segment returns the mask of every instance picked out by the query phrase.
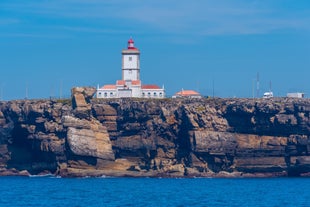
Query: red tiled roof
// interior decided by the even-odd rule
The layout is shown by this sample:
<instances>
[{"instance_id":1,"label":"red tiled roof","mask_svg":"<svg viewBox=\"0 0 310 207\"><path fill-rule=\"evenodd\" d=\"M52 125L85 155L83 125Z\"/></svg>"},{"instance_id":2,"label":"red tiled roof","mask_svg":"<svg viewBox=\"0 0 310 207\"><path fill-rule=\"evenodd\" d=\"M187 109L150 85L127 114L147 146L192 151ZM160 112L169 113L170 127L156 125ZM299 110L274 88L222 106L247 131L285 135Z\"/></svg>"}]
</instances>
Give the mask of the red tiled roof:
<instances>
[{"instance_id":1,"label":"red tiled roof","mask_svg":"<svg viewBox=\"0 0 310 207\"><path fill-rule=\"evenodd\" d=\"M197 92L193 90L183 90L178 92L174 95L181 96L199 96L201 95Z\"/></svg>"},{"instance_id":2,"label":"red tiled roof","mask_svg":"<svg viewBox=\"0 0 310 207\"><path fill-rule=\"evenodd\" d=\"M117 80L116 85L123 85L121 86L126 85L126 81L124 80ZM141 85L141 81L139 80L132 80L131 83L133 85Z\"/></svg>"},{"instance_id":3,"label":"red tiled roof","mask_svg":"<svg viewBox=\"0 0 310 207\"><path fill-rule=\"evenodd\" d=\"M116 85L125 85L126 84L125 80L117 80Z\"/></svg>"},{"instance_id":4,"label":"red tiled roof","mask_svg":"<svg viewBox=\"0 0 310 207\"><path fill-rule=\"evenodd\" d=\"M132 85L141 85L141 81L139 80L133 80L132 83Z\"/></svg>"},{"instance_id":5,"label":"red tiled roof","mask_svg":"<svg viewBox=\"0 0 310 207\"><path fill-rule=\"evenodd\" d=\"M142 89L160 89L160 87L156 85L142 85Z\"/></svg>"},{"instance_id":6,"label":"red tiled roof","mask_svg":"<svg viewBox=\"0 0 310 207\"><path fill-rule=\"evenodd\" d=\"M103 85L105 86L101 87L101 89L116 89L116 85Z\"/></svg>"}]
</instances>

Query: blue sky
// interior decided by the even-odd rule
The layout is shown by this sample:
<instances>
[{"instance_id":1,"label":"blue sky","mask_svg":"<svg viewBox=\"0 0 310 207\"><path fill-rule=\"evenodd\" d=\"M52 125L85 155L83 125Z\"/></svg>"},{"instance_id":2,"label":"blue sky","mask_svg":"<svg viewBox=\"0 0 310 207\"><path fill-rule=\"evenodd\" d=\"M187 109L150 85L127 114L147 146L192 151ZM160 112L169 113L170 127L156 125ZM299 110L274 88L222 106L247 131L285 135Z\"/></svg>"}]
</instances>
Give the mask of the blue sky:
<instances>
[{"instance_id":1,"label":"blue sky","mask_svg":"<svg viewBox=\"0 0 310 207\"><path fill-rule=\"evenodd\" d=\"M213 95L221 97L252 97L256 78L259 72L260 86L260 95L269 89L270 81L275 96L285 96L287 92L305 92L309 98L310 90L310 0L304 0L170 0L166 1L134 0L128 1L122 0L0 0L0 99L7 100L29 98L47 98L51 96L69 96L71 88L75 86L93 86L114 83L117 79L121 79L121 50L126 47L128 38L133 37L135 44L141 51L141 80L146 84L164 85L169 96L183 88L197 90L204 95Z\"/></svg>"}]
</instances>

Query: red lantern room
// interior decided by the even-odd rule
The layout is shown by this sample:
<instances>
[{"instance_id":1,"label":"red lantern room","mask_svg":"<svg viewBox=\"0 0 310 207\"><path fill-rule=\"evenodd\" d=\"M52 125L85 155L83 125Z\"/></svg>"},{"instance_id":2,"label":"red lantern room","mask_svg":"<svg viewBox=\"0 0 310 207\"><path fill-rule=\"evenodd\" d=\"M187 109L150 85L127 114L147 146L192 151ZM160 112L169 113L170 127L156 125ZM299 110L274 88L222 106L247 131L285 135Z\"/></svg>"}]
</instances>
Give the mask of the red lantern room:
<instances>
[{"instance_id":1,"label":"red lantern room","mask_svg":"<svg viewBox=\"0 0 310 207\"><path fill-rule=\"evenodd\" d=\"M133 50L137 50L138 49L134 47L134 42L132 38L131 37L128 41L128 49L131 50L129 49Z\"/></svg>"}]
</instances>

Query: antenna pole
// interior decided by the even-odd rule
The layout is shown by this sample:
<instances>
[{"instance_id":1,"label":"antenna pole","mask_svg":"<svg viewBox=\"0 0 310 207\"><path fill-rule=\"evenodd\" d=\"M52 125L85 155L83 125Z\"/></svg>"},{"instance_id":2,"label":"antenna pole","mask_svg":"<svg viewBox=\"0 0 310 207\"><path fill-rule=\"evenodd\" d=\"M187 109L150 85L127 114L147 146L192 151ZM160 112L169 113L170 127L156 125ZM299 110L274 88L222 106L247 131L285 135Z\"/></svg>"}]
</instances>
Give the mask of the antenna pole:
<instances>
[{"instance_id":1,"label":"antenna pole","mask_svg":"<svg viewBox=\"0 0 310 207\"><path fill-rule=\"evenodd\" d=\"M199 81L197 81L197 90L199 93Z\"/></svg>"},{"instance_id":2,"label":"antenna pole","mask_svg":"<svg viewBox=\"0 0 310 207\"><path fill-rule=\"evenodd\" d=\"M54 94L54 90L53 85L51 85L50 90L50 100L53 98ZM56 96L57 96L57 95L56 94Z\"/></svg>"},{"instance_id":3,"label":"antenna pole","mask_svg":"<svg viewBox=\"0 0 310 207\"><path fill-rule=\"evenodd\" d=\"M60 81L60 85L59 98L62 99L62 91L63 83L61 79Z\"/></svg>"},{"instance_id":4,"label":"antenna pole","mask_svg":"<svg viewBox=\"0 0 310 207\"><path fill-rule=\"evenodd\" d=\"M252 82L252 97L254 100L255 94L254 90L255 86L255 79L253 79Z\"/></svg>"},{"instance_id":5,"label":"antenna pole","mask_svg":"<svg viewBox=\"0 0 310 207\"><path fill-rule=\"evenodd\" d=\"M214 92L215 94L214 89L214 78L212 81L212 89L213 99L214 97Z\"/></svg>"},{"instance_id":6,"label":"antenna pole","mask_svg":"<svg viewBox=\"0 0 310 207\"><path fill-rule=\"evenodd\" d=\"M257 89L256 94L257 98L259 98L259 89L260 85L259 80L259 73L257 73L257 81L256 79L257 83L257 86L256 91Z\"/></svg>"},{"instance_id":7,"label":"antenna pole","mask_svg":"<svg viewBox=\"0 0 310 207\"><path fill-rule=\"evenodd\" d=\"M0 101L4 100L3 99L3 83L1 84L0 97Z\"/></svg>"},{"instance_id":8,"label":"antenna pole","mask_svg":"<svg viewBox=\"0 0 310 207\"><path fill-rule=\"evenodd\" d=\"M26 99L28 99L28 82L26 82L25 96Z\"/></svg>"},{"instance_id":9,"label":"antenna pole","mask_svg":"<svg viewBox=\"0 0 310 207\"><path fill-rule=\"evenodd\" d=\"M270 80L270 89L269 89L271 93L272 91L272 82Z\"/></svg>"}]
</instances>

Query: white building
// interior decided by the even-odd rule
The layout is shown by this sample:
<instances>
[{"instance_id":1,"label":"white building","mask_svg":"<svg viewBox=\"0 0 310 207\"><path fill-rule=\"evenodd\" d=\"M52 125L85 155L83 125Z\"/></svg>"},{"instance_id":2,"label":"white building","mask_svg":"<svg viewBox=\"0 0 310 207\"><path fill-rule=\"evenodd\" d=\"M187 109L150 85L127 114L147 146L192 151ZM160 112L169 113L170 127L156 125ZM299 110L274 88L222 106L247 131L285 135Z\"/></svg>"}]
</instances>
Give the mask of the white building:
<instances>
[{"instance_id":1,"label":"white building","mask_svg":"<svg viewBox=\"0 0 310 207\"><path fill-rule=\"evenodd\" d=\"M128 42L128 46L127 49L122 50L122 80L117 80L115 85L105 85L101 87L98 86L96 94L97 98L120 98L127 97L148 98L165 98L165 92L164 87L162 88L156 85L143 85L140 79L140 52L138 48L134 47L134 42L131 38Z\"/></svg>"},{"instance_id":2,"label":"white building","mask_svg":"<svg viewBox=\"0 0 310 207\"><path fill-rule=\"evenodd\" d=\"M183 90L182 88L182 90L176 93L171 97L174 98L192 98L190 99L198 98L202 98L201 94L193 90Z\"/></svg>"},{"instance_id":3,"label":"white building","mask_svg":"<svg viewBox=\"0 0 310 207\"><path fill-rule=\"evenodd\" d=\"M297 92L293 93L287 93L287 97L292 98L304 98L305 96L305 94L300 92Z\"/></svg>"},{"instance_id":4,"label":"white building","mask_svg":"<svg viewBox=\"0 0 310 207\"><path fill-rule=\"evenodd\" d=\"M263 98L273 98L273 92L269 91L270 92L266 92L263 94Z\"/></svg>"}]
</instances>

